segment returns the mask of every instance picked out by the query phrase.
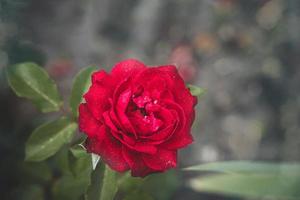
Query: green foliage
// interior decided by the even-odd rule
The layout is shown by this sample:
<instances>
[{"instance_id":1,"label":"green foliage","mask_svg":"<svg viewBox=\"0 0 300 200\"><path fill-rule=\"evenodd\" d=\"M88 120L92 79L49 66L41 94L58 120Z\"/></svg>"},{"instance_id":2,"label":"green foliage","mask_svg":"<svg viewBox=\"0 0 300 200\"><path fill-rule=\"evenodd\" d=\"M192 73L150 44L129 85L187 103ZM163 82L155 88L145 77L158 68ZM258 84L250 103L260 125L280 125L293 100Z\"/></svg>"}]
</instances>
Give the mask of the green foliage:
<instances>
[{"instance_id":1,"label":"green foliage","mask_svg":"<svg viewBox=\"0 0 300 200\"><path fill-rule=\"evenodd\" d=\"M45 124L37 128L32 134L29 138L26 144L26 161L40 161L45 159L55 154L62 146L70 141L74 133L77 128L77 124L75 122L71 122L68 118L63 117L59 119Z\"/></svg>"},{"instance_id":2,"label":"green foliage","mask_svg":"<svg viewBox=\"0 0 300 200\"><path fill-rule=\"evenodd\" d=\"M67 160L70 173L66 173L54 184L53 191L56 200L60 199L65 200L74 200L84 196L85 192L86 192L91 180L90 177L92 169L91 159L91 155L87 153L84 149L76 148L78 147L72 147L68 153L68 155L62 154L65 159L63 160Z\"/></svg>"},{"instance_id":3,"label":"green foliage","mask_svg":"<svg viewBox=\"0 0 300 200\"><path fill-rule=\"evenodd\" d=\"M117 184L117 173L104 164L100 165L98 164L95 170L93 171L92 176L91 184L89 188L86 196L86 200L113 200L116 193L118 189Z\"/></svg>"},{"instance_id":4,"label":"green foliage","mask_svg":"<svg viewBox=\"0 0 300 200\"><path fill-rule=\"evenodd\" d=\"M70 153L71 151L72 155L78 158L83 157L87 155L91 155L89 154L87 154L87 152L85 148L85 147L80 144L78 144L76 145L71 148L70 149Z\"/></svg>"},{"instance_id":5,"label":"green foliage","mask_svg":"<svg viewBox=\"0 0 300 200\"><path fill-rule=\"evenodd\" d=\"M92 160L91 155L87 153L84 149L74 147L70 149L69 158L69 163L70 169L74 176L76 177L80 176L83 171L88 170L90 175L92 170ZM90 180L90 176L89 174L88 176L88 180Z\"/></svg>"},{"instance_id":6,"label":"green foliage","mask_svg":"<svg viewBox=\"0 0 300 200\"><path fill-rule=\"evenodd\" d=\"M300 195L299 186L300 188L300 164L293 163L291 164L279 164L258 162L240 161L234 161L230 162L226 162L210 163L187 168L186 170L204 172L210 171L219 173L204 177L202 176L191 180L190 184L192 188L198 191L240 196L253 198L269 197L273 199L299 199Z\"/></svg>"},{"instance_id":7,"label":"green foliage","mask_svg":"<svg viewBox=\"0 0 300 200\"><path fill-rule=\"evenodd\" d=\"M300 188L300 176L287 176L275 174L257 175L228 174L224 174L204 178L194 179L191 183L191 187L199 191L212 192L222 194L243 196L250 197L258 197L256 198L268 197L274 199L299 199L300 195L299 186Z\"/></svg>"},{"instance_id":8,"label":"green foliage","mask_svg":"<svg viewBox=\"0 0 300 200\"><path fill-rule=\"evenodd\" d=\"M187 86L193 96L201 97L201 96L205 94L206 90L205 92L205 89L201 88L200 87L189 84Z\"/></svg>"},{"instance_id":9,"label":"green foliage","mask_svg":"<svg viewBox=\"0 0 300 200\"><path fill-rule=\"evenodd\" d=\"M25 151L27 161L42 161L57 153L54 160L62 176L55 181L52 190L54 199L72 200L81 198L105 200L113 199L117 191L117 173L104 165L100 166L96 164L99 162L100 156L93 154L88 154L85 149L78 145L69 149L63 146L71 141L77 128L76 118L78 117L78 107L82 100L83 95L90 85L90 80L91 74L97 69L94 67L89 67L81 71L75 78L70 99L70 106L74 121L71 120L65 116L59 119L40 126L33 132L27 141ZM45 70L33 63L21 63L8 68L7 73L9 84L18 96L30 99L43 112L57 111L61 108L62 102L55 84L49 77ZM47 172L42 180L47 181L52 178L52 174ZM43 171L43 165L35 169L39 176L39 171ZM92 168L98 166L91 180ZM89 186L89 190L86 195L87 190Z\"/></svg>"},{"instance_id":10,"label":"green foliage","mask_svg":"<svg viewBox=\"0 0 300 200\"><path fill-rule=\"evenodd\" d=\"M28 182L32 181L42 183L46 183L46 182L51 180L52 176L52 172L47 162L22 162L24 163L20 164L20 168L22 172L23 176L23 181L28 181Z\"/></svg>"},{"instance_id":11,"label":"green foliage","mask_svg":"<svg viewBox=\"0 0 300 200\"><path fill-rule=\"evenodd\" d=\"M147 177L144 179L137 177L132 177L130 173L131 172L127 172L123 174L118 178L118 180L119 190L123 192L124 193L126 193L140 189L143 183Z\"/></svg>"},{"instance_id":12,"label":"green foliage","mask_svg":"<svg viewBox=\"0 0 300 200\"><path fill-rule=\"evenodd\" d=\"M23 63L10 66L7 70L7 75L9 83L11 87L18 96L27 98L31 100L42 112L47 112L58 111L62 105L62 101L60 97L56 86L54 82L49 77L46 71L37 65L33 63Z\"/></svg>"},{"instance_id":13,"label":"green foliage","mask_svg":"<svg viewBox=\"0 0 300 200\"><path fill-rule=\"evenodd\" d=\"M21 190L16 192L17 193L17 197L16 198L20 200L43 200L45 199L44 196L45 195L42 187L38 185L29 185L27 186Z\"/></svg>"},{"instance_id":14,"label":"green foliage","mask_svg":"<svg viewBox=\"0 0 300 200\"><path fill-rule=\"evenodd\" d=\"M77 176L73 176L72 174L67 174L62 177L54 184L53 191L54 199L57 200L74 200L78 199L82 196L83 196L86 191L88 184L89 186L90 180L90 168L88 168L83 171Z\"/></svg>"},{"instance_id":15,"label":"green foliage","mask_svg":"<svg viewBox=\"0 0 300 200\"><path fill-rule=\"evenodd\" d=\"M78 117L78 107L80 103L81 103L83 98L83 94L86 92L89 87L91 83L91 75L95 70L96 72L96 68L95 66L91 66L81 70L76 76L74 80L73 86L70 99L70 105L73 116L76 118Z\"/></svg>"},{"instance_id":16,"label":"green foliage","mask_svg":"<svg viewBox=\"0 0 300 200\"><path fill-rule=\"evenodd\" d=\"M143 184L142 189L148 193L152 195L153 195L154 199L159 200L163 200L172 199L173 194L180 185L180 181L178 176L174 170L170 170L168 171L163 173L150 175L145 181Z\"/></svg>"},{"instance_id":17,"label":"green foliage","mask_svg":"<svg viewBox=\"0 0 300 200\"><path fill-rule=\"evenodd\" d=\"M133 191L135 192L128 193L123 200L142 200L140 199L145 200L154 200L153 197L152 197L148 194L144 192L140 191Z\"/></svg>"},{"instance_id":18,"label":"green foliage","mask_svg":"<svg viewBox=\"0 0 300 200\"><path fill-rule=\"evenodd\" d=\"M143 196L147 199L163 200L171 199L174 192L180 185L180 181L178 175L174 170L171 170L166 172L157 174L153 174L148 176L144 178L135 177L131 177L130 173L127 173L119 178L119 182L118 182L120 194L124 194L125 198L130 199L129 196L133 199L139 195ZM150 196L145 194L152 194Z\"/></svg>"},{"instance_id":19,"label":"green foliage","mask_svg":"<svg viewBox=\"0 0 300 200\"><path fill-rule=\"evenodd\" d=\"M65 144L53 157L53 161L55 164L56 170L58 170L60 174L71 174L72 172L70 171L69 162L69 150L67 146Z\"/></svg>"},{"instance_id":20,"label":"green foliage","mask_svg":"<svg viewBox=\"0 0 300 200\"><path fill-rule=\"evenodd\" d=\"M293 175L299 175L300 173L300 165L296 163L289 163L291 164L283 163L278 164L274 163L258 162L248 161L228 161L224 162L219 162L207 163L199 165L193 166L184 169L182 170L193 171L205 171L218 172L227 173L260 174L278 174L283 173Z\"/></svg>"}]
</instances>

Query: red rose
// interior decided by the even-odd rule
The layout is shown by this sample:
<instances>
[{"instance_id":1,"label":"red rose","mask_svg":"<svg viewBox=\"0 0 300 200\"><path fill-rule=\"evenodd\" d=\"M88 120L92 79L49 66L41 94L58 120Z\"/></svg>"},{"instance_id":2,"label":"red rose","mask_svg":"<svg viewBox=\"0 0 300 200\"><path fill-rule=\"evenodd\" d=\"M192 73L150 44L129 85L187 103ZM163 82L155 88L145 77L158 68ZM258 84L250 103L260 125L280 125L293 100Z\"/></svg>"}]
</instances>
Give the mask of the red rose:
<instances>
[{"instance_id":1,"label":"red rose","mask_svg":"<svg viewBox=\"0 0 300 200\"><path fill-rule=\"evenodd\" d=\"M142 63L136 60L130 59L121 62L115 65L110 74L102 70L95 72L92 76L92 84L88 91L84 96L86 103L82 103L79 108L79 129L87 135L86 148L90 152L100 155L103 161L113 169L120 172L131 170L132 176L139 176L143 177L150 173L159 172L176 167L177 161L177 150L186 146L193 141L190 131L194 118L194 107L197 101L186 87L176 68L172 66L147 67Z\"/></svg>"}]
</instances>

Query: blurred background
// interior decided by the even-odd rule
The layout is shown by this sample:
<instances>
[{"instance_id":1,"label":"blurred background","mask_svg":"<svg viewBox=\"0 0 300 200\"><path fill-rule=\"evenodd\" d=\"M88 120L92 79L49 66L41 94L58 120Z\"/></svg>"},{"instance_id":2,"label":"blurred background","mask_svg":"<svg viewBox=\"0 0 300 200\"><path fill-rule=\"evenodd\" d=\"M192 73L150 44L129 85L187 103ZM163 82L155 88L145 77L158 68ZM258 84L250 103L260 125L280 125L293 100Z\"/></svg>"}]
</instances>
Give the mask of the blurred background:
<instances>
[{"instance_id":1,"label":"blurred background","mask_svg":"<svg viewBox=\"0 0 300 200\"><path fill-rule=\"evenodd\" d=\"M53 115L42 115L27 101L16 97L8 87L3 68L19 62L30 61L38 63L45 68L59 85L59 89L65 97L69 96L73 77L81 68L94 64L109 71L116 62L126 58L136 58L150 65L176 64L183 78L189 83L205 88L207 92L199 101L197 108L197 117L193 126L194 144L180 152L180 167L184 167L207 162L229 160L263 160L280 162L300 160L300 6L300 0L138 0L17 0L0 0L0 152L0 187L1 199L51 199L50 190L58 175L49 174L47 170L53 166L51 161L44 165L23 162L24 154L24 143L33 129L40 123L53 117ZM145 187L155 199L164 200L201 199L205 200L218 199L238 199L231 197L197 192L190 188L188 182L190 176L178 170L159 176L153 176Z\"/></svg>"}]
</instances>

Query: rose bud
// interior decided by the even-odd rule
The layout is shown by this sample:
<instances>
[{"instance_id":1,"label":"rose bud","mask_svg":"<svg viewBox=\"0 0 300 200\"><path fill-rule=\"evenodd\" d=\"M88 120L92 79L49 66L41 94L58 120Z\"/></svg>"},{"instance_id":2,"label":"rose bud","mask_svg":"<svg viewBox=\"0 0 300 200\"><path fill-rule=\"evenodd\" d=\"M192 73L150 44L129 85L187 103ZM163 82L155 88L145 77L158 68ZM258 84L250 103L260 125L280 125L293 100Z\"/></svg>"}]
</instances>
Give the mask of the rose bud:
<instances>
[{"instance_id":1,"label":"rose bud","mask_svg":"<svg viewBox=\"0 0 300 200\"><path fill-rule=\"evenodd\" d=\"M65 76L69 74L72 69L73 65L71 61L66 59L62 59L58 60L55 60L48 64L47 68L49 68L49 74L52 76L50 77L59 78L65 78Z\"/></svg>"},{"instance_id":2,"label":"rose bud","mask_svg":"<svg viewBox=\"0 0 300 200\"><path fill-rule=\"evenodd\" d=\"M79 125L80 131L84 132L87 136L85 145L88 152L98 154L109 167L119 172L131 170L132 176L138 176L143 177L151 173L160 172L176 167L177 163L177 153L178 149L185 147L194 141L191 132L191 126L194 120L194 110L197 100L186 87L175 66L166 66L148 67L137 60L129 59L121 62L115 65L110 73L100 70L92 74L92 84L87 92L84 96L85 102L80 105L79 110Z\"/></svg>"},{"instance_id":3,"label":"rose bud","mask_svg":"<svg viewBox=\"0 0 300 200\"><path fill-rule=\"evenodd\" d=\"M198 68L194 57L194 53L192 48L190 45L186 44L181 44L179 45L173 49L169 57L169 63L170 63L174 64L177 68L180 75L186 83L193 83L197 77L198 73Z\"/></svg>"}]
</instances>

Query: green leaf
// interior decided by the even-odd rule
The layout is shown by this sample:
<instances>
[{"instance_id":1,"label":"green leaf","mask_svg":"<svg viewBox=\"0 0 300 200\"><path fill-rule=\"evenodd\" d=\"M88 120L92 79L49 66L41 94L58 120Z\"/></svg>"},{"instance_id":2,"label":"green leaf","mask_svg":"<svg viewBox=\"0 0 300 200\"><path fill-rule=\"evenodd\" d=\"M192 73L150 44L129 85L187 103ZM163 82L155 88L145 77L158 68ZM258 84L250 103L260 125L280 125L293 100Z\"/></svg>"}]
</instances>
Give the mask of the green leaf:
<instances>
[{"instance_id":1,"label":"green leaf","mask_svg":"<svg viewBox=\"0 0 300 200\"><path fill-rule=\"evenodd\" d=\"M30 183L35 182L41 182L43 183L48 181L51 180L52 176L52 172L50 168L46 162L22 162L20 165L23 178L23 180Z\"/></svg>"},{"instance_id":2,"label":"green leaf","mask_svg":"<svg viewBox=\"0 0 300 200\"><path fill-rule=\"evenodd\" d=\"M72 173L70 169L69 162L68 157L69 159L69 150L67 146L68 145L64 145L53 157L53 162L55 163L54 167L55 167L57 171L59 171L60 174L70 174Z\"/></svg>"},{"instance_id":3,"label":"green leaf","mask_svg":"<svg viewBox=\"0 0 300 200\"><path fill-rule=\"evenodd\" d=\"M75 156L77 158L84 157L88 155L89 157L90 155L82 144L78 144L76 145L71 148L70 149L70 150L74 157Z\"/></svg>"},{"instance_id":4,"label":"green leaf","mask_svg":"<svg viewBox=\"0 0 300 200\"><path fill-rule=\"evenodd\" d=\"M159 200L172 199L172 196L174 196L174 194L178 189L182 183L175 170L170 170L161 174L153 174L147 177L143 182L142 189L153 196L155 200ZM163 185L163 190L162 188Z\"/></svg>"},{"instance_id":5,"label":"green leaf","mask_svg":"<svg viewBox=\"0 0 300 200\"><path fill-rule=\"evenodd\" d=\"M45 159L55 154L63 145L67 143L71 140L74 133L77 128L77 124L74 122L72 122L68 119L63 117L59 119L45 124L37 128L32 134L29 138L26 144L25 150L26 156L25 160L30 161L40 161Z\"/></svg>"},{"instance_id":6,"label":"green leaf","mask_svg":"<svg viewBox=\"0 0 300 200\"><path fill-rule=\"evenodd\" d=\"M230 195L235 195L247 197L270 197L276 199L300 199L300 192L298 188L300 188L300 163L282 163L278 164L274 163L243 161L230 161L228 162L223 162L209 163L195 166L184 169L188 171L211 172L216 172L219 174L203 177L199 177L191 180L190 184L192 188L198 191L211 192Z\"/></svg>"},{"instance_id":7,"label":"green leaf","mask_svg":"<svg viewBox=\"0 0 300 200\"><path fill-rule=\"evenodd\" d=\"M79 198L84 196L91 181L92 164L91 163L91 155L89 154L82 148L78 145L74 146L68 152L68 156L65 157L65 159L68 163L69 169L69 173L65 173L54 185L53 190L54 196L56 200L75 200Z\"/></svg>"},{"instance_id":8,"label":"green leaf","mask_svg":"<svg viewBox=\"0 0 300 200\"><path fill-rule=\"evenodd\" d=\"M13 192L14 193L17 195L16 198L16 199L23 200L33 200L31 199L38 200L44 200L44 196L45 196L43 188L39 185L26 185L25 187Z\"/></svg>"},{"instance_id":9,"label":"green leaf","mask_svg":"<svg viewBox=\"0 0 300 200\"><path fill-rule=\"evenodd\" d=\"M189 84L187 86L189 89L192 95L194 96L201 97L204 93L205 95L206 90L197 86L196 86Z\"/></svg>"},{"instance_id":10,"label":"green leaf","mask_svg":"<svg viewBox=\"0 0 300 200\"><path fill-rule=\"evenodd\" d=\"M268 197L274 199L300 199L300 175L296 176L291 176L275 174L268 174L253 174L249 175L241 174L224 174L206 177L200 177L196 179L192 179L190 183L192 188L198 191L238 196L247 197L252 197L259 198Z\"/></svg>"},{"instance_id":11,"label":"green leaf","mask_svg":"<svg viewBox=\"0 0 300 200\"><path fill-rule=\"evenodd\" d=\"M117 185L117 173L104 164L100 165L97 165L96 169L93 171L92 176L91 184L86 195L86 200L113 200L118 188Z\"/></svg>"},{"instance_id":12,"label":"green leaf","mask_svg":"<svg viewBox=\"0 0 300 200\"><path fill-rule=\"evenodd\" d=\"M9 84L16 94L18 96L27 98L33 102L42 112L47 112L58 111L62 105L62 101L60 97L56 86L53 80L50 79L46 71L37 65L33 63L23 63L10 66L7 70L7 75Z\"/></svg>"},{"instance_id":13,"label":"green leaf","mask_svg":"<svg viewBox=\"0 0 300 200\"><path fill-rule=\"evenodd\" d=\"M79 174L76 176L71 175L73 174L67 174L65 175L61 178L54 184L53 189L54 199L59 200L75 200L84 195L90 183L90 178L91 168L87 168Z\"/></svg>"},{"instance_id":14,"label":"green leaf","mask_svg":"<svg viewBox=\"0 0 300 200\"><path fill-rule=\"evenodd\" d=\"M279 164L273 163L260 162L246 161L227 161L223 162L220 162L208 163L200 165L192 166L184 169L182 170L193 171L209 171L213 172L234 173L255 174L275 174L282 173L286 174L295 175L300 174L300 164L294 163L277 163Z\"/></svg>"},{"instance_id":15,"label":"green leaf","mask_svg":"<svg viewBox=\"0 0 300 200\"><path fill-rule=\"evenodd\" d=\"M96 72L96 68L95 66L91 66L81 70L76 76L74 80L73 87L71 92L70 103L69 101L71 109L72 112L74 117L77 118L78 114L78 107L80 103L81 103L83 98L83 94L86 92L89 87L91 83L91 75L95 70Z\"/></svg>"},{"instance_id":16,"label":"green leaf","mask_svg":"<svg viewBox=\"0 0 300 200\"><path fill-rule=\"evenodd\" d=\"M69 160L69 165L72 172L75 177L80 175L84 170L89 169L89 170L91 174L92 168L92 159L90 154L86 152L86 150L78 148L79 147L74 147L70 149Z\"/></svg>"},{"instance_id":17,"label":"green leaf","mask_svg":"<svg viewBox=\"0 0 300 200\"><path fill-rule=\"evenodd\" d=\"M134 199L136 193L139 193L142 197L142 193L151 194L152 199L159 200L172 199L175 193L178 189L181 186L182 182L175 171L176 170L170 170L163 173L150 175L144 178L136 177L132 177L128 171L118 178L118 189L120 192L120 194L127 194L133 199ZM146 195L149 197L145 197L145 200L151 196ZM127 195L126 198L131 199ZM163 190L162 188L163 185Z\"/></svg>"},{"instance_id":18,"label":"green leaf","mask_svg":"<svg viewBox=\"0 0 300 200\"><path fill-rule=\"evenodd\" d=\"M130 193L134 191L141 190L142 187L144 183L148 178L132 177L130 172L129 171L125 173L122 173L120 177L118 179L118 190L122 192L120 193L126 193L124 194Z\"/></svg>"},{"instance_id":19,"label":"green leaf","mask_svg":"<svg viewBox=\"0 0 300 200\"><path fill-rule=\"evenodd\" d=\"M142 191L132 191L134 192L130 192L129 194L126 194L125 198L122 200L142 200L140 199L145 200L154 200L153 197L146 193Z\"/></svg>"}]
</instances>

